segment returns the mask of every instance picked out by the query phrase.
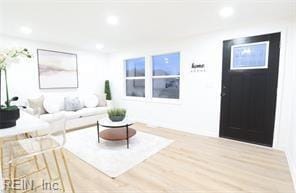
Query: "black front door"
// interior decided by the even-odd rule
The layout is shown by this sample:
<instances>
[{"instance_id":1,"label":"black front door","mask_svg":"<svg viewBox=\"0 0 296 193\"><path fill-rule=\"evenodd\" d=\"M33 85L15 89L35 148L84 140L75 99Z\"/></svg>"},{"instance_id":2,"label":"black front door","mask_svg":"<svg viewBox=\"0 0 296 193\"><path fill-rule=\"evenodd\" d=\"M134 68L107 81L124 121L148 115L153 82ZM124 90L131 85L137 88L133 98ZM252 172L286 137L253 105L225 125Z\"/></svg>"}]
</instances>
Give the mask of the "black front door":
<instances>
[{"instance_id":1,"label":"black front door","mask_svg":"<svg viewBox=\"0 0 296 193\"><path fill-rule=\"evenodd\" d=\"M220 128L220 137L228 138L263 145L272 146L274 129L277 89L280 46L280 33L275 33L263 35L223 41L223 65L222 80L221 103Z\"/></svg>"}]
</instances>

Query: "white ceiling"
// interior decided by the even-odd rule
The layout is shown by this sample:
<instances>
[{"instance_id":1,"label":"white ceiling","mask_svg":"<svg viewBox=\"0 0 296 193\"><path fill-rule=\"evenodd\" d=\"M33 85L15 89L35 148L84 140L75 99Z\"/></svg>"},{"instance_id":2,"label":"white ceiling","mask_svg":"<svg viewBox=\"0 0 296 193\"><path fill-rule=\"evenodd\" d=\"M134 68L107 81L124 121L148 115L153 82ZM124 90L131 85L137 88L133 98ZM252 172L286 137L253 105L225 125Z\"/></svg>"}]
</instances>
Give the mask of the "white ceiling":
<instances>
[{"instance_id":1,"label":"white ceiling","mask_svg":"<svg viewBox=\"0 0 296 193\"><path fill-rule=\"evenodd\" d=\"M199 0L195 1L183 0L167 1L139 0L105 1L83 0L65 0L61 1L53 0L12 0L0 1L0 33L5 35L21 37L41 41L63 44L84 49L95 49L95 43L103 43L106 47L101 51L108 52L117 51L124 48L141 44L163 41L169 41L192 35L230 27L237 24L248 24L286 19L294 17L296 13L296 0L235 0L231 1L213 0ZM230 6L234 8L234 14L231 18L224 19L219 16L219 10L226 6ZM110 15L116 15L119 19L119 26L111 26L106 23L106 17ZM28 26L33 29L33 34L27 35L21 34L19 28L22 26Z\"/></svg>"}]
</instances>

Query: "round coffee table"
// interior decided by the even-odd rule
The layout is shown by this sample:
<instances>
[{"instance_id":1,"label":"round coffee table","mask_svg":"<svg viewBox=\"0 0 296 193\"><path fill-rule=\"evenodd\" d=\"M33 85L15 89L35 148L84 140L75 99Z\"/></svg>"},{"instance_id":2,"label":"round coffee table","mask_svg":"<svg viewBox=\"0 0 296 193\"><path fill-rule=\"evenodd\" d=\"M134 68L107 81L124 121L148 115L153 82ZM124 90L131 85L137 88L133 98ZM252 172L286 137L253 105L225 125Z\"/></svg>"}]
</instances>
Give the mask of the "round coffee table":
<instances>
[{"instance_id":1,"label":"round coffee table","mask_svg":"<svg viewBox=\"0 0 296 193\"><path fill-rule=\"evenodd\" d=\"M122 121L118 122L112 122L109 118L105 118L98 121L97 122L98 139L98 143L100 143L100 138L105 139L103 140L115 141L126 140L127 142L127 148L129 148L129 139L135 135L136 134L136 130L128 127L134 124L135 123L131 121L126 119ZM102 131L100 131L100 126L108 128Z\"/></svg>"}]
</instances>

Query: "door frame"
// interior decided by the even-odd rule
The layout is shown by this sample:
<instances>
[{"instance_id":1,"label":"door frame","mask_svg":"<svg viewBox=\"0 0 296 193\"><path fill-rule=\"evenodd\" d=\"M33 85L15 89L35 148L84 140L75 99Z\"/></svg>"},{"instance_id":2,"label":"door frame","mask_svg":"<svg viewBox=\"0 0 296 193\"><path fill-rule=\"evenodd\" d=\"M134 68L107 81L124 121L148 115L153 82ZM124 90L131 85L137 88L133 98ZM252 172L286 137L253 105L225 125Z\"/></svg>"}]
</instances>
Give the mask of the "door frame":
<instances>
[{"instance_id":1,"label":"door frame","mask_svg":"<svg viewBox=\"0 0 296 193\"><path fill-rule=\"evenodd\" d=\"M262 33L258 35L247 35L243 37L235 37L237 38L223 40L222 49L222 66L221 79L220 98L219 131L219 136L220 138L236 140L237 142L246 143L253 145L258 145L264 147L281 149L279 146L279 127L280 123L279 116L281 112L282 104L281 105L282 99L282 93L278 91L282 90L283 75L282 71L287 71L283 69L282 61L283 55L286 51L287 50L282 50L282 45L284 41L286 45L285 38L286 33L282 31L275 31L277 32L267 33ZM255 143L249 142L245 140L240 140L229 137L227 137L223 136L223 130L222 132L223 122L223 115L222 117L223 107L222 102L223 98L222 95L223 91L223 87L224 65L226 62L224 58L225 58L225 51L224 42L229 41L233 41L237 40L239 42L243 40L244 39L252 38L261 37L268 35L272 35L275 34L279 34L279 55L277 71L276 77L277 81L276 83L275 104L274 114L273 118L274 120L273 125L273 129L272 142L271 146L267 146L259 143ZM248 71L248 68L244 70ZM247 42L244 43L248 44Z\"/></svg>"}]
</instances>

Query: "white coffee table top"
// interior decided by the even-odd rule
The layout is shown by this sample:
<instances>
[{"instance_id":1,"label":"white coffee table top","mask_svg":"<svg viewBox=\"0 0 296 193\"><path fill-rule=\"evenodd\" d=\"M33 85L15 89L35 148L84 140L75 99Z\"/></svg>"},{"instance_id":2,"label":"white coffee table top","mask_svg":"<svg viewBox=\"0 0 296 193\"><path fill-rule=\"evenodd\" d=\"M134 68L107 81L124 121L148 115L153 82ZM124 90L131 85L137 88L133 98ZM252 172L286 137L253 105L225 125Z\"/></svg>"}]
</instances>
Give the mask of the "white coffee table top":
<instances>
[{"instance_id":1,"label":"white coffee table top","mask_svg":"<svg viewBox=\"0 0 296 193\"><path fill-rule=\"evenodd\" d=\"M112 122L109 118L106 118L99 120L99 125L105 127L103 126L108 127L122 127L129 126L135 123L133 122L135 121L132 121L128 119L127 118L122 121L118 122Z\"/></svg>"},{"instance_id":2,"label":"white coffee table top","mask_svg":"<svg viewBox=\"0 0 296 193\"><path fill-rule=\"evenodd\" d=\"M20 119L17 120L17 125L14 127L4 129L0 129L0 138L5 137L13 136L31 132L39 130L47 129L49 126L49 124L48 123L37 118L25 112L21 111L20 114Z\"/></svg>"}]
</instances>

